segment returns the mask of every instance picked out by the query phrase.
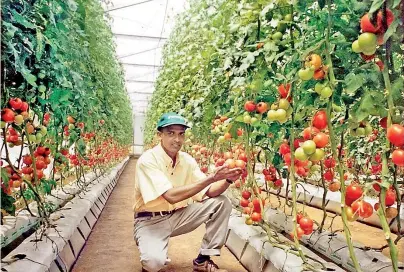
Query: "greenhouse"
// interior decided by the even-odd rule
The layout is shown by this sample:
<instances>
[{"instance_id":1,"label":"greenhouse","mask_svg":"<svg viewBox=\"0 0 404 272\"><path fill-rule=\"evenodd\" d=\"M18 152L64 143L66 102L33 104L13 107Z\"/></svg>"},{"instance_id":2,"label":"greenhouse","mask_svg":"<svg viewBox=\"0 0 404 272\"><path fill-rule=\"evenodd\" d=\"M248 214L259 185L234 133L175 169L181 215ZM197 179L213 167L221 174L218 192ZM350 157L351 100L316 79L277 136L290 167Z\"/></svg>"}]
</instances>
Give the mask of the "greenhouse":
<instances>
[{"instance_id":1,"label":"greenhouse","mask_svg":"<svg viewBox=\"0 0 404 272\"><path fill-rule=\"evenodd\" d=\"M264 0L2 0L1 12L1 272L104 272L185 272L298 272L303 271L404 272L404 79L404 0L320 0L314 1Z\"/></svg>"}]
</instances>

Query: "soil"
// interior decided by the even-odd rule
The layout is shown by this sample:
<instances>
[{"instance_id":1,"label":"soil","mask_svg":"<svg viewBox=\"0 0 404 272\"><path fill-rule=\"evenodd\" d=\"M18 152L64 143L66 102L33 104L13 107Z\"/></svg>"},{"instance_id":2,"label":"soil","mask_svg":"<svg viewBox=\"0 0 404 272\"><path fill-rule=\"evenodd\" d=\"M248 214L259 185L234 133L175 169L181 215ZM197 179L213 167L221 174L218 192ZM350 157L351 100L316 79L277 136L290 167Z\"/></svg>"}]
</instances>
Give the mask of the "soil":
<instances>
[{"instance_id":1,"label":"soil","mask_svg":"<svg viewBox=\"0 0 404 272\"><path fill-rule=\"evenodd\" d=\"M135 272L140 272L141 268L138 251L133 236L133 212L132 208L133 202L133 182L136 160L131 159L128 163L109 199L100 217L88 239L72 271L75 272L95 272L114 271L124 272L128 271ZM192 261L198 254L200 243L204 234L204 227L202 226L191 233L170 239L168 257L173 261L162 271L167 272L180 271L192 271ZM226 247L223 247L221 256L213 258L220 268L226 269L231 272L247 271L238 261Z\"/></svg>"}]
</instances>

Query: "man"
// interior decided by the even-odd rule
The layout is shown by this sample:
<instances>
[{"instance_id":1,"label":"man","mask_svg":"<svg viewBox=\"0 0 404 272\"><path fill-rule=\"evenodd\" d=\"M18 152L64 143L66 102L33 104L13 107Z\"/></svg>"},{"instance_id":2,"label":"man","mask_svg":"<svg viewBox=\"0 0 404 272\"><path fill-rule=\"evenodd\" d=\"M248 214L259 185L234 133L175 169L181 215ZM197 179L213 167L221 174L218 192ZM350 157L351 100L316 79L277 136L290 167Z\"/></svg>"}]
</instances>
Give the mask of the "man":
<instances>
[{"instance_id":1,"label":"man","mask_svg":"<svg viewBox=\"0 0 404 272\"><path fill-rule=\"evenodd\" d=\"M145 152L138 160L135 175L135 222L134 235L140 254L143 271L155 272L161 269L165 265L167 258L168 241L171 237L191 232L203 223L206 223L206 233L203 238L200 253L193 263L193 271L227 272L226 270L220 269L209 257L220 255L220 249L224 245L232 203L226 197L221 195L229 186L232 182L238 179L241 173L239 168L230 169L226 166L218 168L208 176L202 173L195 159L188 154L180 151L185 139L185 130L189 127L183 117L174 113L167 113L162 116L157 125L158 135L161 139L160 144ZM189 204L191 199L197 202Z\"/></svg>"}]
</instances>

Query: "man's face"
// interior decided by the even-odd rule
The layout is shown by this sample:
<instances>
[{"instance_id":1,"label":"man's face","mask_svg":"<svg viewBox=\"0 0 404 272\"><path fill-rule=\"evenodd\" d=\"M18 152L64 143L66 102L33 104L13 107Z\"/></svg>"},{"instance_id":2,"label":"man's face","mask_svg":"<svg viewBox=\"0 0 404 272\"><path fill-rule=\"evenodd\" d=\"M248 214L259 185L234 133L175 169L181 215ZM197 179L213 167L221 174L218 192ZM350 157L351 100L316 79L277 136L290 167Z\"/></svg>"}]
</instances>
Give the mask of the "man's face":
<instances>
[{"instance_id":1,"label":"man's face","mask_svg":"<svg viewBox=\"0 0 404 272\"><path fill-rule=\"evenodd\" d=\"M161 143L163 147L169 154L170 155L175 155L181 148L184 142L185 138L185 133L186 127L185 127L181 125L171 125L160 129L162 130L158 132L158 134L161 138Z\"/></svg>"}]
</instances>

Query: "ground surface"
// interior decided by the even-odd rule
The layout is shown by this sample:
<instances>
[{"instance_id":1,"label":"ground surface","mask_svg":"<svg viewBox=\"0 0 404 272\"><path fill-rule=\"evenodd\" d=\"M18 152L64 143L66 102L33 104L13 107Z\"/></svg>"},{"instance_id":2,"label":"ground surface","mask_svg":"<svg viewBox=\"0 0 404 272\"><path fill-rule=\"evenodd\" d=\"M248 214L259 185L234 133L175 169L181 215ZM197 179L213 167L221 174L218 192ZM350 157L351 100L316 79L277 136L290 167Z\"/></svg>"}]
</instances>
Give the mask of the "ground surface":
<instances>
[{"instance_id":1,"label":"ground surface","mask_svg":"<svg viewBox=\"0 0 404 272\"><path fill-rule=\"evenodd\" d=\"M73 272L103 272L107 271L112 272L141 272L141 267L139 261L139 254L133 239L133 214L132 210L133 200L133 179L136 160L130 160L122 174L103 211L100 218L94 228L73 269ZM170 239L168 256L172 261L164 271L169 272L178 271L176 272L192 271L192 259L197 256L201 240L204 234L204 229L203 225L192 233ZM222 256L214 259L219 266L226 269L230 272L246 271L227 248L223 248L222 252Z\"/></svg>"}]
</instances>

